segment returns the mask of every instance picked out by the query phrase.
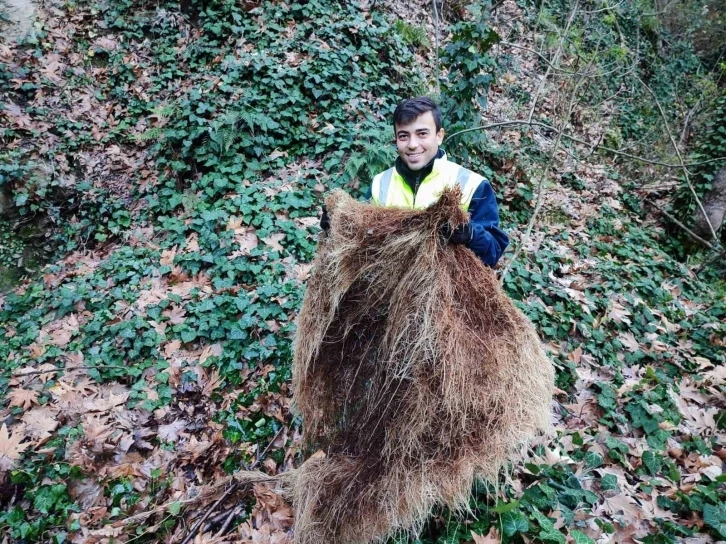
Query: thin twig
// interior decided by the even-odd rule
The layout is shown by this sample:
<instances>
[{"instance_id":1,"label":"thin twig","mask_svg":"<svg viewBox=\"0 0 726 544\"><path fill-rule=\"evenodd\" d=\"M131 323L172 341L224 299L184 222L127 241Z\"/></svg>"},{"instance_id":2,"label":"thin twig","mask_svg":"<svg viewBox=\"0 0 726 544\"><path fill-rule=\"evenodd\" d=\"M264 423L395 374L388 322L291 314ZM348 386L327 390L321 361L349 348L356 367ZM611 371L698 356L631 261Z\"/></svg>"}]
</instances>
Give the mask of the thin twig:
<instances>
[{"instance_id":1,"label":"thin twig","mask_svg":"<svg viewBox=\"0 0 726 544\"><path fill-rule=\"evenodd\" d=\"M707 260L702 263L694 272L698 275L703 269L719 259L726 255L726 250L723 250L715 254Z\"/></svg>"},{"instance_id":2,"label":"thin twig","mask_svg":"<svg viewBox=\"0 0 726 544\"><path fill-rule=\"evenodd\" d=\"M578 6L578 2L576 1L569 16L564 30L559 39L558 46L552 59L551 63L548 63L548 68L535 93L528 117L528 120L531 122L535 111L539 96L544 88L548 77L553 66L557 64L563 48L565 39L577 11Z\"/></svg>"},{"instance_id":3,"label":"thin twig","mask_svg":"<svg viewBox=\"0 0 726 544\"><path fill-rule=\"evenodd\" d=\"M650 200L645 200L652 205L656 207L658 211L683 230L693 239L698 242L702 244L708 248L715 251L719 249L706 240L702 238L674 217L669 213L660 207Z\"/></svg>"},{"instance_id":4,"label":"thin twig","mask_svg":"<svg viewBox=\"0 0 726 544\"><path fill-rule=\"evenodd\" d=\"M595 10L589 11L581 11L582 14L594 14L615 9L624 3L624 0L622 0L613 6L608 6L606 1L606 7Z\"/></svg>"},{"instance_id":5,"label":"thin twig","mask_svg":"<svg viewBox=\"0 0 726 544\"><path fill-rule=\"evenodd\" d=\"M684 124L679 138L679 146L683 146L686 140L689 127L693 116L701 105L701 99L699 99L692 108L688 111L686 116L684 120Z\"/></svg>"},{"instance_id":6,"label":"thin twig","mask_svg":"<svg viewBox=\"0 0 726 544\"><path fill-rule=\"evenodd\" d=\"M617 68L602 73L598 73L596 69L588 72L575 71L567 70L553 64L546 56L531 48L507 41L499 41L497 45L502 45L520 49L530 52L536 55L547 64L555 71L569 75L576 76L586 75L595 77L597 75L604 77L615 73L620 70L619 61L615 61L605 64L597 69L605 68L611 66L617 66ZM630 69L626 72L618 77L622 77L629 74Z\"/></svg>"},{"instance_id":7,"label":"thin twig","mask_svg":"<svg viewBox=\"0 0 726 544\"><path fill-rule=\"evenodd\" d=\"M436 83L437 95L441 94L440 84L439 51L439 18L438 9L436 4L436 0L432 0L434 18L435 40L435 75Z\"/></svg>"},{"instance_id":8,"label":"thin twig","mask_svg":"<svg viewBox=\"0 0 726 544\"><path fill-rule=\"evenodd\" d=\"M277 439L285 428L282 424L281 427L262 453L258 456L254 464L249 469L253 469L257 467L262 459L267 453Z\"/></svg>"},{"instance_id":9,"label":"thin twig","mask_svg":"<svg viewBox=\"0 0 726 544\"><path fill-rule=\"evenodd\" d=\"M696 192L689 178L688 170L682 157L678 145L673 136L670 130L666 116L658 98L648 85L636 75L633 76L642 84L652 97L658 108L662 118L668 136L675 150L683 171L684 177L691 193L693 196L710 229L713 240L718 243L718 237L701 201Z\"/></svg>"},{"instance_id":10,"label":"thin twig","mask_svg":"<svg viewBox=\"0 0 726 544\"><path fill-rule=\"evenodd\" d=\"M617 16L613 9L609 5L608 0L604 0L607 11L613 11L613 22L619 35L621 46L625 51L627 49L626 42L619 24L617 18Z\"/></svg>"},{"instance_id":11,"label":"thin twig","mask_svg":"<svg viewBox=\"0 0 726 544\"><path fill-rule=\"evenodd\" d=\"M463 129L447 136L446 142L457 136L469 132L481 130L487 130L507 126L515 126L520 125L538 127L557 133L561 133L564 138L587 146L592 148L592 144L586 141L570 135L550 125L536 121L518 120L507 120L487 125ZM646 163L656 165L672 168L682 168L682 164L671 164L649 159L608 147L598 145L594 150L600 150L626 157ZM726 157L720 157L716 158L697 162L686 163L686 166L695 166L715 162L726 161Z\"/></svg>"},{"instance_id":12,"label":"thin twig","mask_svg":"<svg viewBox=\"0 0 726 544\"><path fill-rule=\"evenodd\" d=\"M698 99L693 107L688 112L685 118L683 128L679 140L679 145L683 147L687 136L687 132L692 116L693 116L705 97L707 87L704 86ZM718 66L726 51L726 46L724 46L715 62L711 71ZM721 70L714 84L718 87L718 86L724 74L724 70Z\"/></svg>"},{"instance_id":13,"label":"thin twig","mask_svg":"<svg viewBox=\"0 0 726 544\"><path fill-rule=\"evenodd\" d=\"M588 160L594 153L599 146L603 139L606 133L602 132L599 136L597 143L592 146L590 152L585 156L578 160L584 161Z\"/></svg>"},{"instance_id":14,"label":"thin twig","mask_svg":"<svg viewBox=\"0 0 726 544\"><path fill-rule=\"evenodd\" d=\"M194 538L207 519L216 509L238 486L241 482L236 482L226 490L224 494L207 509L202 517L191 529L181 544L189 544ZM258 455L254 463L250 466L248 470L252 470L258 466L263 458L269 450L285 428L285 426L281 425L280 429L262 452L262 453Z\"/></svg>"},{"instance_id":15,"label":"thin twig","mask_svg":"<svg viewBox=\"0 0 726 544\"><path fill-rule=\"evenodd\" d=\"M197 533L208 517L238 486L240 482L234 482L223 494L223 495L208 508L200 520L195 524L182 542L182 544L189 544L195 537Z\"/></svg>"},{"instance_id":16,"label":"thin twig","mask_svg":"<svg viewBox=\"0 0 726 544\"><path fill-rule=\"evenodd\" d=\"M199 495L186 499L170 501L147 511L142 512L133 516L123 519L119 524L125 526L143 520L153 515L167 510L172 504L177 503L182 506L192 504L201 501L221 487L232 481L232 477L226 477L212 485L207 489L203 490ZM114 524L114 526L118 526L118 524Z\"/></svg>"},{"instance_id":17,"label":"thin twig","mask_svg":"<svg viewBox=\"0 0 726 544\"><path fill-rule=\"evenodd\" d=\"M505 41L500 41L498 45L511 47L522 50L527 51L536 55L554 70L563 73L567 74L572 75L576 74L577 72L564 69L553 65L551 61L544 55L535 50L528 47L524 46L518 44Z\"/></svg>"},{"instance_id":18,"label":"thin twig","mask_svg":"<svg viewBox=\"0 0 726 544\"><path fill-rule=\"evenodd\" d=\"M655 17L669 12L668 9L675 0L669 0L669 2L664 6L662 10L649 13L639 14L638 18L643 17Z\"/></svg>"},{"instance_id":19,"label":"thin twig","mask_svg":"<svg viewBox=\"0 0 726 544\"><path fill-rule=\"evenodd\" d=\"M239 506L233 508L227 517L223 524L215 536L219 537L224 536L228 530L231 524L235 518L239 516L240 512L243 511L243 508Z\"/></svg>"},{"instance_id":20,"label":"thin twig","mask_svg":"<svg viewBox=\"0 0 726 544\"><path fill-rule=\"evenodd\" d=\"M224 521L227 517L234 509L234 507L217 514L210 519L209 518L204 528L202 529L202 533L208 532L212 527Z\"/></svg>"},{"instance_id":21,"label":"thin twig","mask_svg":"<svg viewBox=\"0 0 726 544\"><path fill-rule=\"evenodd\" d=\"M548 160L547 164L540 174L537 186L537 194L534 211L528 223L524 234L512 257L507 264L500 277L500 283L503 283L505 278L513 266L521 252L530 239L532 231L543 202L544 201L542 197L544 180L554 161L561 141L563 136L563 132L559 131ZM570 95L565 114L562 119L561 123L562 127L566 126L570 119L575 105L578 91L585 78L583 75L575 84Z\"/></svg>"},{"instance_id":22,"label":"thin twig","mask_svg":"<svg viewBox=\"0 0 726 544\"><path fill-rule=\"evenodd\" d=\"M119 365L100 365L98 366L79 366L64 368L63 367L59 368L26 372L12 375L13 378L23 377L51 373L55 373L63 371L69 372L79 370L92 370L94 369L98 370L105 369L127 369L127 366Z\"/></svg>"}]
</instances>

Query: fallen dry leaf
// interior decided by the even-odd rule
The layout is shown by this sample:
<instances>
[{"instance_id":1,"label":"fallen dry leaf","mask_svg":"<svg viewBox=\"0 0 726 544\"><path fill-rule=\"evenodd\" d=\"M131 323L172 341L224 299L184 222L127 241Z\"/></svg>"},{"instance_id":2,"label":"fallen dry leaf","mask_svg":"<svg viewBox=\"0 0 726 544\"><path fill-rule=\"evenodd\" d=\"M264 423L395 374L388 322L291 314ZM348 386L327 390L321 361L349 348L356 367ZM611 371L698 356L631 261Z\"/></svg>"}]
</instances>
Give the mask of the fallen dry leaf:
<instances>
[{"instance_id":1,"label":"fallen dry leaf","mask_svg":"<svg viewBox=\"0 0 726 544\"><path fill-rule=\"evenodd\" d=\"M498 532L495 527L491 527L489 533L485 536L480 535L471 530L471 534L474 544L500 544L500 537Z\"/></svg>"},{"instance_id":2,"label":"fallen dry leaf","mask_svg":"<svg viewBox=\"0 0 726 544\"><path fill-rule=\"evenodd\" d=\"M612 301L611 307L607 317L611 320L616 322L630 324L631 322L628 316L632 315L626 308L616 301Z\"/></svg>"},{"instance_id":3,"label":"fallen dry leaf","mask_svg":"<svg viewBox=\"0 0 726 544\"><path fill-rule=\"evenodd\" d=\"M219 387L222 384L223 380L220 376L220 373L218 369L215 369L203 385L202 392L203 396L209 397L213 391Z\"/></svg>"},{"instance_id":4,"label":"fallen dry leaf","mask_svg":"<svg viewBox=\"0 0 726 544\"><path fill-rule=\"evenodd\" d=\"M160 264L163 266L172 266L175 257L179 247L175 246L168 250L162 251L160 259Z\"/></svg>"},{"instance_id":5,"label":"fallen dry leaf","mask_svg":"<svg viewBox=\"0 0 726 544\"><path fill-rule=\"evenodd\" d=\"M26 410L34 404L39 404L38 400L39 394L37 391L18 388L13 390L7 395L10 402L9 406L18 406Z\"/></svg>"},{"instance_id":6,"label":"fallen dry leaf","mask_svg":"<svg viewBox=\"0 0 726 544\"><path fill-rule=\"evenodd\" d=\"M174 325L182 324L186 319L186 311L180 306L174 305L165 311L161 314L169 318L169 322Z\"/></svg>"},{"instance_id":7,"label":"fallen dry leaf","mask_svg":"<svg viewBox=\"0 0 726 544\"><path fill-rule=\"evenodd\" d=\"M7 471L14 467L22 452L30 446L30 443L20 444L25 437L25 430L24 425L15 426L11 435L9 432L7 426L4 422L0 430L0 471Z\"/></svg>"},{"instance_id":8,"label":"fallen dry leaf","mask_svg":"<svg viewBox=\"0 0 726 544\"><path fill-rule=\"evenodd\" d=\"M82 508L86 510L94 506L99 503L99 499L103 499L103 492L104 488L92 477L88 477L84 480L72 480L68 488L69 493L73 499L79 502Z\"/></svg>"},{"instance_id":9,"label":"fallen dry leaf","mask_svg":"<svg viewBox=\"0 0 726 544\"><path fill-rule=\"evenodd\" d=\"M177 420L169 424L159 426L158 431L158 437L162 440L172 442L178 441L178 433L186 427L187 422L182 420Z\"/></svg>"},{"instance_id":10,"label":"fallen dry leaf","mask_svg":"<svg viewBox=\"0 0 726 544\"><path fill-rule=\"evenodd\" d=\"M57 418L58 410L49 406L44 406L29 411L24 414L22 419L25 424L28 435L38 440L44 440L51 437L53 432L60 424Z\"/></svg>"},{"instance_id":11,"label":"fallen dry leaf","mask_svg":"<svg viewBox=\"0 0 726 544\"><path fill-rule=\"evenodd\" d=\"M625 493L621 493L612 497L604 499L604 502L598 510L602 510L609 514L618 516L622 515L625 521L629 523L642 519L643 511L631 495Z\"/></svg>"},{"instance_id":12,"label":"fallen dry leaf","mask_svg":"<svg viewBox=\"0 0 726 544\"><path fill-rule=\"evenodd\" d=\"M283 233L276 233L266 238L262 238L263 242L270 247L275 251L279 252L283 252L284 248L279 242L284 239L286 235Z\"/></svg>"},{"instance_id":13,"label":"fallen dry leaf","mask_svg":"<svg viewBox=\"0 0 726 544\"><path fill-rule=\"evenodd\" d=\"M199 364L203 365L210 356L218 357L223 353L223 349L222 344L216 343L211 345L207 346L203 349L199 359Z\"/></svg>"},{"instance_id":14,"label":"fallen dry leaf","mask_svg":"<svg viewBox=\"0 0 726 544\"><path fill-rule=\"evenodd\" d=\"M180 340L176 339L171 341L164 345L164 355L168 358L172 357L176 352L180 350L182 344Z\"/></svg>"},{"instance_id":15,"label":"fallen dry leaf","mask_svg":"<svg viewBox=\"0 0 726 544\"><path fill-rule=\"evenodd\" d=\"M256 234L252 231L247 231L249 232L244 232L235 236L235 241L239 244L240 250L240 255L249 255L252 249L254 249L258 246L259 240Z\"/></svg>"}]
</instances>

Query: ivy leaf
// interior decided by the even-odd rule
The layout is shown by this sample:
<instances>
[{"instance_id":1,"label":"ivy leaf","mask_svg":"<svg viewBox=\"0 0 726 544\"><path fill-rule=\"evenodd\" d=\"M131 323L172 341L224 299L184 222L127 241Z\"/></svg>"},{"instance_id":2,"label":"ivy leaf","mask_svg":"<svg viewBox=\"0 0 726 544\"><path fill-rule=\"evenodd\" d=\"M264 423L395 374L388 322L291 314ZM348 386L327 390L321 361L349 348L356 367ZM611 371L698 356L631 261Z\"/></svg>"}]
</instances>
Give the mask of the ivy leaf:
<instances>
[{"instance_id":1,"label":"ivy leaf","mask_svg":"<svg viewBox=\"0 0 726 544\"><path fill-rule=\"evenodd\" d=\"M511 511L518 507L520 503L518 500L515 500L509 503L503 502L498 503L495 508L492 509L493 512L500 514L506 513Z\"/></svg>"},{"instance_id":2,"label":"ivy leaf","mask_svg":"<svg viewBox=\"0 0 726 544\"><path fill-rule=\"evenodd\" d=\"M580 531L575 530L570 533L570 535L574 541L574 544L595 544L594 540Z\"/></svg>"},{"instance_id":3,"label":"ivy leaf","mask_svg":"<svg viewBox=\"0 0 726 544\"><path fill-rule=\"evenodd\" d=\"M185 329L187 330L182 331L181 336L182 341L185 343L189 343L195 340L197 336L197 332L193 330L189 329Z\"/></svg>"},{"instance_id":4,"label":"ivy leaf","mask_svg":"<svg viewBox=\"0 0 726 544\"><path fill-rule=\"evenodd\" d=\"M642 460L643 464L651 475L656 475L660 471L661 467L661 461L651 450L645 450L642 455Z\"/></svg>"},{"instance_id":5,"label":"ivy leaf","mask_svg":"<svg viewBox=\"0 0 726 544\"><path fill-rule=\"evenodd\" d=\"M709 504L704 505L703 510L703 518L705 523L719 534L721 538L726 538L726 504L721 503L716 506Z\"/></svg>"},{"instance_id":6,"label":"ivy leaf","mask_svg":"<svg viewBox=\"0 0 726 544\"><path fill-rule=\"evenodd\" d=\"M512 536L518 532L525 533L529 530L529 522L521 512L517 511L511 511L503 514L501 521L503 531L506 536Z\"/></svg>"},{"instance_id":7,"label":"ivy leaf","mask_svg":"<svg viewBox=\"0 0 726 544\"><path fill-rule=\"evenodd\" d=\"M56 505L60 503L62 498L66 495L66 486L62 484L58 484L51 486L42 486L36 493L33 501L33 505L35 509L44 514L48 514Z\"/></svg>"},{"instance_id":8,"label":"ivy leaf","mask_svg":"<svg viewBox=\"0 0 726 544\"><path fill-rule=\"evenodd\" d=\"M585 462L588 466L592 468L596 468L603 464L603 460L602 456L595 452L587 452L584 458Z\"/></svg>"},{"instance_id":9,"label":"ivy leaf","mask_svg":"<svg viewBox=\"0 0 726 544\"><path fill-rule=\"evenodd\" d=\"M228 338L232 340L243 340L247 338L248 336L246 332L238 327L239 326L234 326L230 331L229 337Z\"/></svg>"},{"instance_id":10,"label":"ivy leaf","mask_svg":"<svg viewBox=\"0 0 726 544\"><path fill-rule=\"evenodd\" d=\"M555 531L554 524L549 518L540 512L536 509L533 509L531 513L533 519L538 522L543 531L548 532Z\"/></svg>"},{"instance_id":11,"label":"ivy leaf","mask_svg":"<svg viewBox=\"0 0 726 544\"><path fill-rule=\"evenodd\" d=\"M548 531L543 531L539 533L539 538L546 541L554 542L560 544L567 544L565 536L561 533L555 530L550 530Z\"/></svg>"},{"instance_id":12,"label":"ivy leaf","mask_svg":"<svg viewBox=\"0 0 726 544\"><path fill-rule=\"evenodd\" d=\"M617 477L613 474L605 474L601 479L600 486L603 491L614 490L619 490L619 486L617 482Z\"/></svg>"}]
</instances>

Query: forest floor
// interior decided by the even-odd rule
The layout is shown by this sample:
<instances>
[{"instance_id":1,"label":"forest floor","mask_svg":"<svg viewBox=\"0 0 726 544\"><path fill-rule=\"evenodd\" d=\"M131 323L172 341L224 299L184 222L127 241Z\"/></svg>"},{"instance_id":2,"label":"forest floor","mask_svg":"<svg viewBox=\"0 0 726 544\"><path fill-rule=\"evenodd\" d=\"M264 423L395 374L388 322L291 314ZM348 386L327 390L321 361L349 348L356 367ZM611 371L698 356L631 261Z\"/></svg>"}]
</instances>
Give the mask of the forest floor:
<instances>
[{"instance_id":1,"label":"forest floor","mask_svg":"<svg viewBox=\"0 0 726 544\"><path fill-rule=\"evenodd\" d=\"M0 376L0 533L8 542L179 542L231 485L233 472L254 466L274 475L298 465L301 424L291 411L290 364L294 323L317 240L319 202L326 189L342 186L330 174L352 150L349 135L370 119L383 124L393 103L390 84L412 66L429 77L435 72L431 43L400 47L386 14L348 6L330 11L330 34L314 25L321 13L292 17L281 3L240 3L228 19L212 14L195 21L169 6L129 11L119 3L72 3L39 11L41 35L23 44L0 41L8 179L14 180L16 206L38 214L42 195L59 195L73 206L65 228L82 239L41 274L0 295ZM678 170L592 152L600 140L624 139L613 122L617 98L572 106L567 96L577 64L567 53L557 54L557 32L538 26L536 14L511 0L504 0L491 23L502 40L491 52L499 61L482 124L532 118L559 124L589 144L562 142L550 131L522 124L491 130L487 164L501 207L503 225L522 254L513 263L511 250L503 260L504 288L537 327L559 372L553 410L554 435L535 445L531 457L506 477L497 495L476 488L470 514L435 513L420 539L398 539L421 544L471 542L681 542L704 544L726 539L725 489L726 292L722 283L702 281L697 268L674 259L658 211L678 182ZM234 488L206 519L195 542L292 542L293 510L268 487ZM229 111L258 92L269 104L230 120ZM352 43L373 65L349 76L359 57L337 60ZM421 2L412 21L435 33L427 2ZM542 206L530 238L523 235L541 189ZM322 90L295 86L304 66ZM672 153L661 149L649 161L674 163ZM20 179L38 180L27 194L20 191ZM456 160L459 150L455 139L443 145ZM362 191L355 180L344 180L347 191Z\"/></svg>"}]
</instances>

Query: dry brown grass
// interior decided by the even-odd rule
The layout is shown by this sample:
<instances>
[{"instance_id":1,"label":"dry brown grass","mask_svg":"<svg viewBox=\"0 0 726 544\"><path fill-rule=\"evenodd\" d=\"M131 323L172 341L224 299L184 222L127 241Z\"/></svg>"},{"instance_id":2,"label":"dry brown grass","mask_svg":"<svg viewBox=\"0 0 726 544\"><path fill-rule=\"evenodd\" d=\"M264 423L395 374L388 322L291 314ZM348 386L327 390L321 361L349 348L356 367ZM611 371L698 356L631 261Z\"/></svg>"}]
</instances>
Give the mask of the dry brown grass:
<instances>
[{"instance_id":1,"label":"dry brown grass","mask_svg":"<svg viewBox=\"0 0 726 544\"><path fill-rule=\"evenodd\" d=\"M299 320L295 346L294 401L303 419L307 451L323 450L328 455L310 459L286 479L296 512L295 541L300 544L365 543L383 540L396 531L417 531L436 503L458 510L465 509L474 477L480 476L495 482L502 465L514 455L518 447L549 427L553 371L532 325L501 290L494 274L465 247L444 245L438 237L438 226L447 221L454 226L467 220L457 190L444 193L438 203L423 212L381 207L356 202L343 192L333 192L326 200L333 228L320 244Z\"/></svg>"}]
</instances>

